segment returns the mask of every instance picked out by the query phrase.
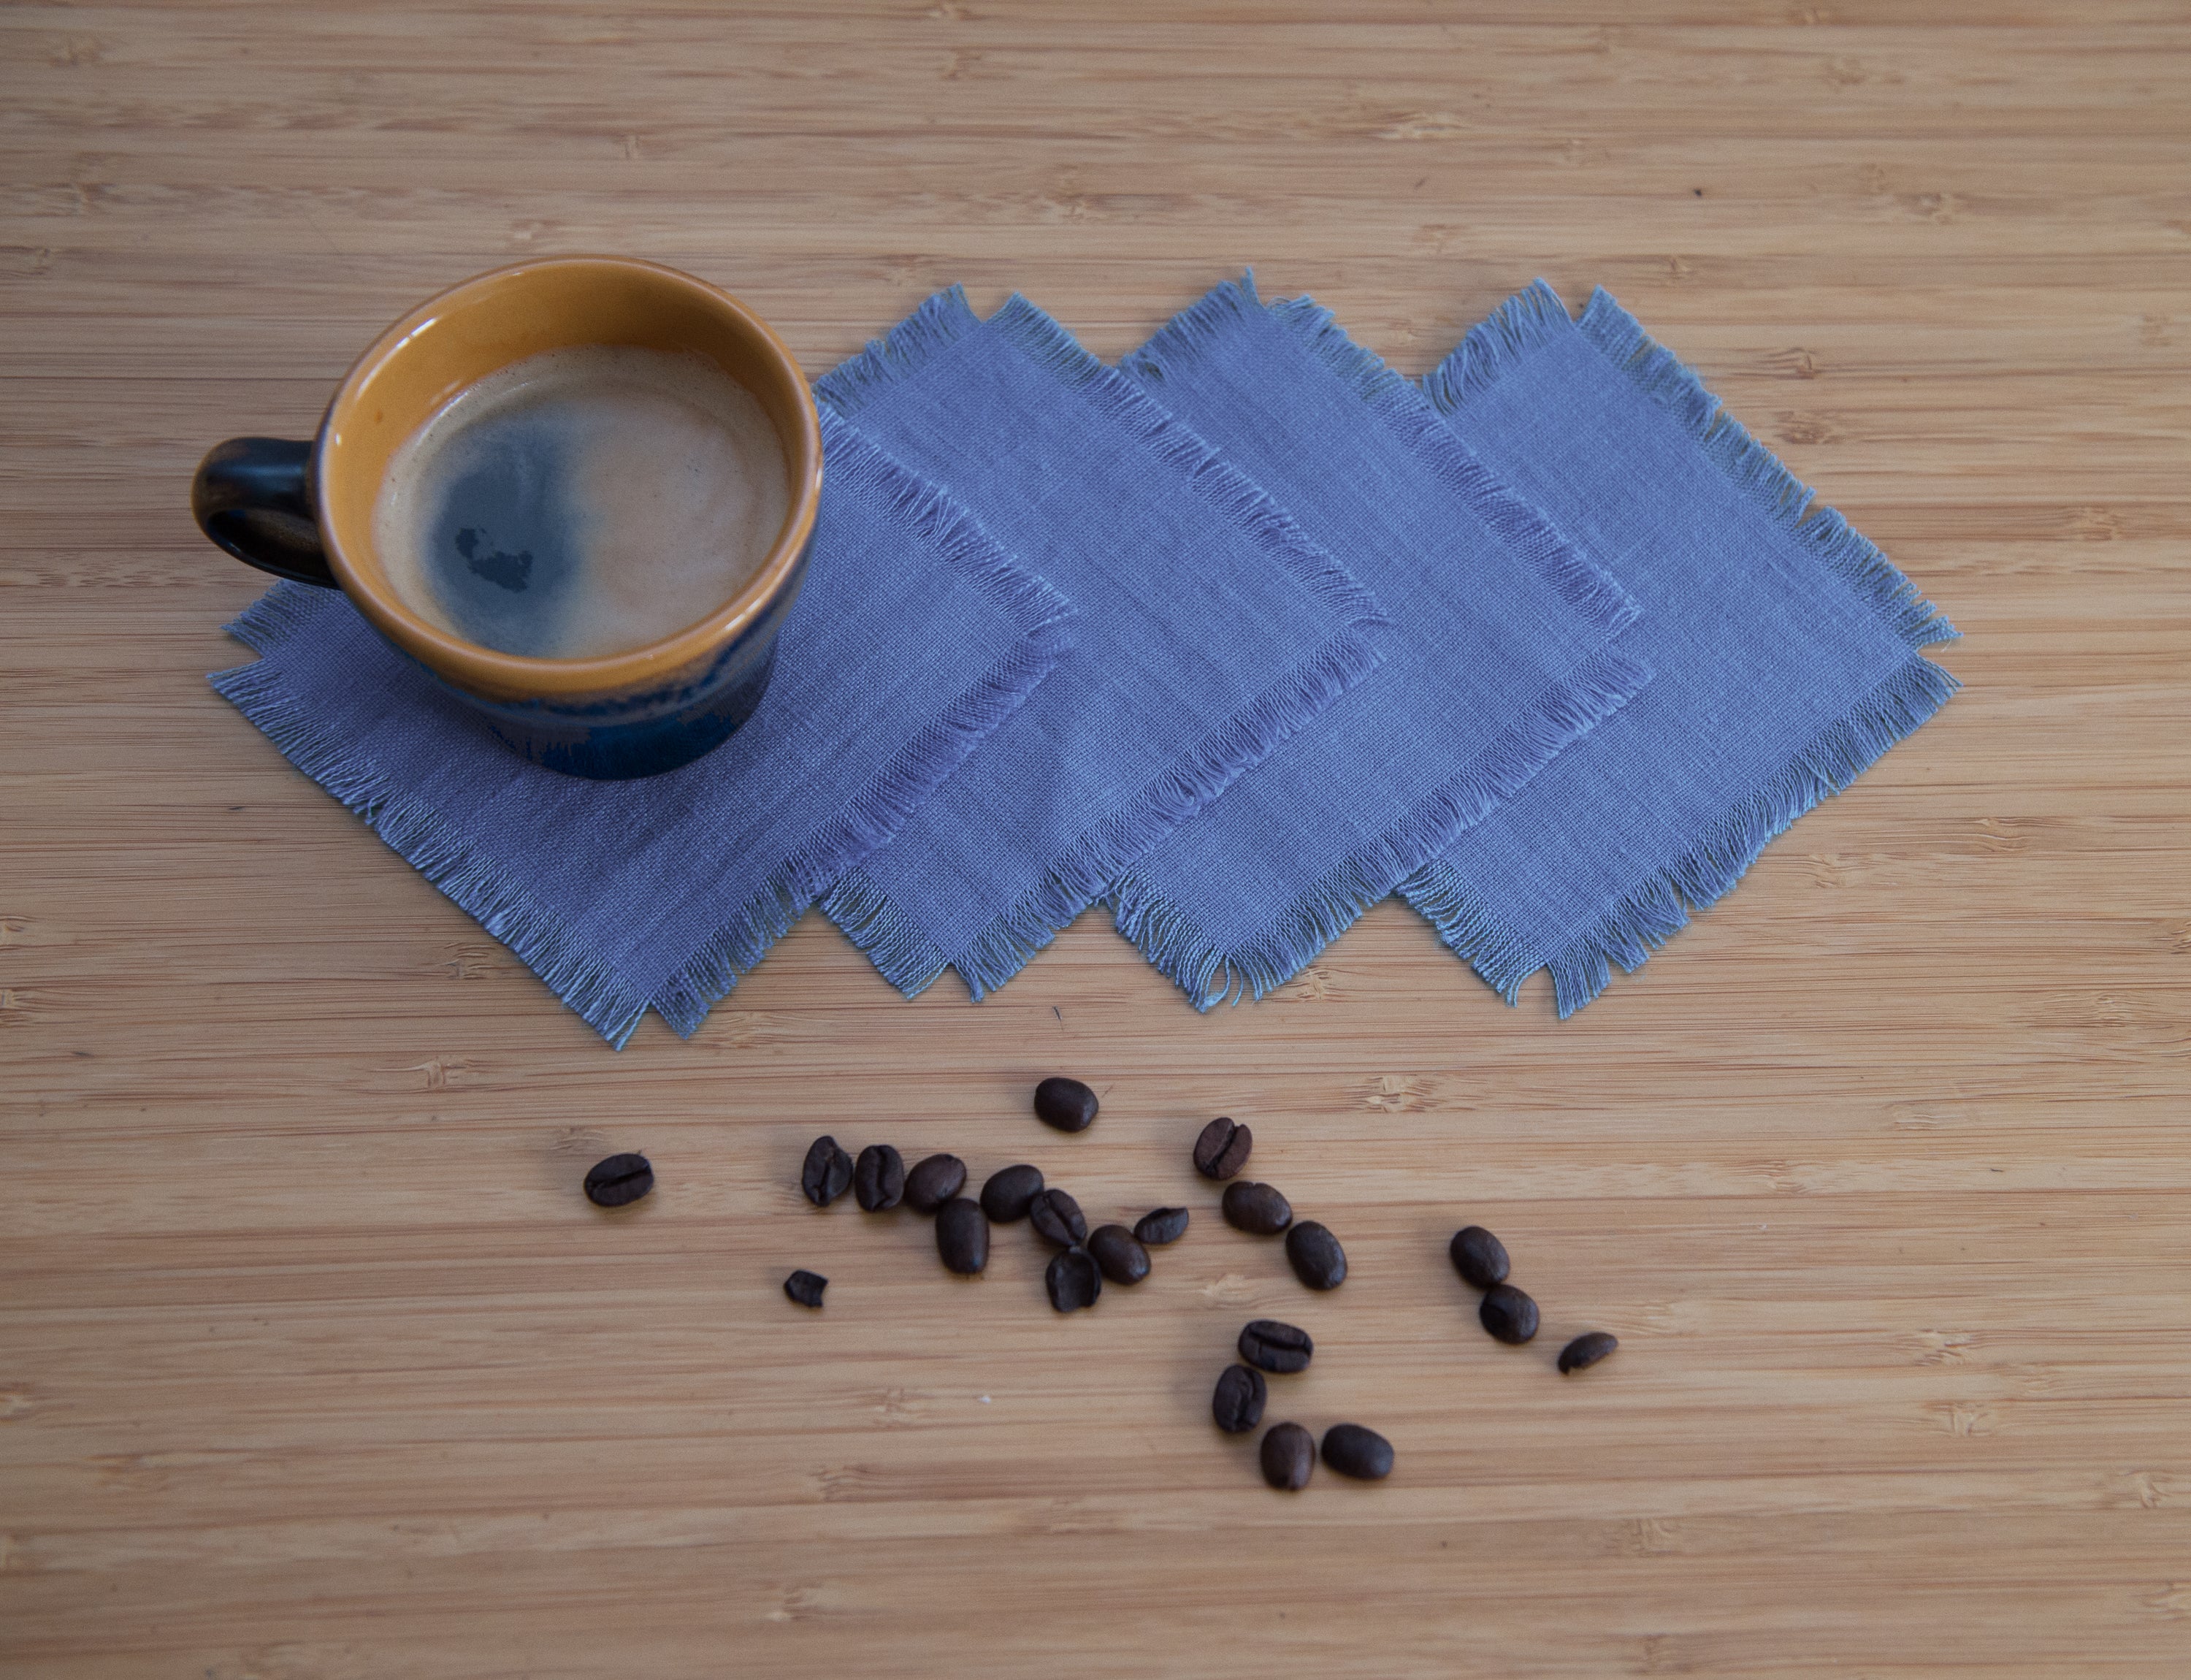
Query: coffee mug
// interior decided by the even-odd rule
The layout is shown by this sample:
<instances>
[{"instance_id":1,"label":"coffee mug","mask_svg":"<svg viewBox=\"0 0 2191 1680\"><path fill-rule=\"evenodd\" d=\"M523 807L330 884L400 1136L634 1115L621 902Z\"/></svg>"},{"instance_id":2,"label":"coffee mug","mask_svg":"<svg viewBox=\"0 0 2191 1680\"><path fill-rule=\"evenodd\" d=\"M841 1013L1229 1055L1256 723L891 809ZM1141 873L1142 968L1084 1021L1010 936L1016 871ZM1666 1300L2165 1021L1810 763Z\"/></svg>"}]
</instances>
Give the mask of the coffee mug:
<instances>
[{"instance_id":1,"label":"coffee mug","mask_svg":"<svg viewBox=\"0 0 2191 1680\"><path fill-rule=\"evenodd\" d=\"M474 277L417 307L386 331L349 370L311 442L251 437L225 441L208 453L193 481L192 510L204 534L233 556L275 576L340 589L382 636L477 711L495 736L535 763L583 777L619 779L657 774L691 761L725 741L754 711L769 680L777 636L803 578L822 481L820 430L812 395L792 354L763 321L731 296L676 270L632 259L569 258L531 262ZM398 595L374 542L374 510L393 456L424 423L487 375L542 352L598 345L697 354L712 361L755 399L776 431L789 480L784 521L757 569L727 601L697 622L647 645L594 657L555 659L510 653L469 641L419 615Z\"/></svg>"}]
</instances>

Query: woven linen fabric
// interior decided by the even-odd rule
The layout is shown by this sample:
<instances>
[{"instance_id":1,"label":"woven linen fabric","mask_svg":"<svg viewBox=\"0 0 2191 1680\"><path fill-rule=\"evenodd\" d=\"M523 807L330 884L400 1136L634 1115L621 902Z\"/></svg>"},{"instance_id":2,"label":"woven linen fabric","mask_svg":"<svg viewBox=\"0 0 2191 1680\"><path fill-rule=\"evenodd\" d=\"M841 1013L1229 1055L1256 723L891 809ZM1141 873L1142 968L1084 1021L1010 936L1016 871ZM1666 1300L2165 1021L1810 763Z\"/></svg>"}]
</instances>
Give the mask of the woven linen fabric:
<instances>
[{"instance_id":1,"label":"woven linen fabric","mask_svg":"<svg viewBox=\"0 0 2191 1680\"><path fill-rule=\"evenodd\" d=\"M1630 597L1479 463L1418 390L1350 339L1327 310L1306 298L1261 305L1249 279L1218 286L1120 363L1167 407L1248 471L1374 593L1395 621L1381 667L1132 868L1113 890L1118 927L1202 1008L1244 990L1259 996L1290 978L1332 939L1643 686L1649 670L1609 644L1636 616Z\"/></svg>"},{"instance_id":2,"label":"woven linen fabric","mask_svg":"<svg viewBox=\"0 0 2191 1680\"><path fill-rule=\"evenodd\" d=\"M1541 280L1478 326L1425 384L1454 432L1619 577L1644 609L1624 644L1656 669L1653 683L1402 887L1403 894L1509 1003L1528 975L1549 966L1562 1018L1599 994L1614 962L1631 971L1688 919L1733 887L1767 842L1931 716L1959 684L1916 651L1956 634L1883 555L1744 430L1698 379L1601 288L1578 322Z\"/></svg>"},{"instance_id":3,"label":"woven linen fabric","mask_svg":"<svg viewBox=\"0 0 2191 1680\"><path fill-rule=\"evenodd\" d=\"M1071 612L1062 596L1006 553L956 502L825 413L826 483L804 587L782 629L771 680L754 715L725 744L689 766L641 781L588 782L532 766L493 739L475 713L378 636L337 590L282 583L230 627L260 658L210 679L293 763L367 822L390 846L526 962L562 1000L619 1048L652 1003L686 1035L844 869L879 845L1043 680L1069 640Z\"/></svg>"},{"instance_id":4,"label":"woven linen fabric","mask_svg":"<svg viewBox=\"0 0 2191 1680\"><path fill-rule=\"evenodd\" d=\"M888 337L818 382L817 394L964 500L1004 543L1073 598L1080 613L1074 646L1047 683L905 827L828 897L823 909L909 995L954 966L978 998L1004 982L1140 857L1375 665L1380 605L1238 468L1020 296L981 322L956 288L933 297Z\"/></svg>"}]
</instances>

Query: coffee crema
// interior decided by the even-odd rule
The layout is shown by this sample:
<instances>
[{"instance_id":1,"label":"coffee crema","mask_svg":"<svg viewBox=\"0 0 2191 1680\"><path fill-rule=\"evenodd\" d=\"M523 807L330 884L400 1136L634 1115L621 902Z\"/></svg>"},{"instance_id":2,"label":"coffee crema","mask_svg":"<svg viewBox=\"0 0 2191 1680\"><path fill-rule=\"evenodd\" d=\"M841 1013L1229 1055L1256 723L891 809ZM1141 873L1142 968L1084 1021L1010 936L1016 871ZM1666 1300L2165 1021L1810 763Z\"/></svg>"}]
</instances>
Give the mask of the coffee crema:
<instances>
[{"instance_id":1,"label":"coffee crema","mask_svg":"<svg viewBox=\"0 0 2191 1680\"><path fill-rule=\"evenodd\" d=\"M470 384L419 427L392 456L373 510L373 539L391 589L420 617L464 639L512 654L564 660L614 655L657 642L703 619L731 600L762 566L781 532L790 499L785 456L775 429L756 398L711 360L697 354L599 344L559 348L510 364Z\"/></svg>"}]
</instances>

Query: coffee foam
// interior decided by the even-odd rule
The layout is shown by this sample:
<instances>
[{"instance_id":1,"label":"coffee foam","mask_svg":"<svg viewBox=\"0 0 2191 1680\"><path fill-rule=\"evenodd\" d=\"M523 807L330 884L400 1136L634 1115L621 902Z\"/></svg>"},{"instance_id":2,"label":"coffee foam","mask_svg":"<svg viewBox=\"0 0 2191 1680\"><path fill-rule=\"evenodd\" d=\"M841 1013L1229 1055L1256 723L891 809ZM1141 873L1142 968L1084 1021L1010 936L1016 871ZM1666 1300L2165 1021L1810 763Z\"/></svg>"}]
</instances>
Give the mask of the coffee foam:
<instances>
[{"instance_id":1,"label":"coffee foam","mask_svg":"<svg viewBox=\"0 0 2191 1680\"><path fill-rule=\"evenodd\" d=\"M773 426L754 396L705 356L629 346L578 345L541 353L498 370L466 388L409 437L392 458L374 509L373 540L392 589L418 614L455 635L505 652L547 658L596 658L647 646L699 622L729 601L760 567L780 532L790 502L784 452Z\"/></svg>"}]
</instances>

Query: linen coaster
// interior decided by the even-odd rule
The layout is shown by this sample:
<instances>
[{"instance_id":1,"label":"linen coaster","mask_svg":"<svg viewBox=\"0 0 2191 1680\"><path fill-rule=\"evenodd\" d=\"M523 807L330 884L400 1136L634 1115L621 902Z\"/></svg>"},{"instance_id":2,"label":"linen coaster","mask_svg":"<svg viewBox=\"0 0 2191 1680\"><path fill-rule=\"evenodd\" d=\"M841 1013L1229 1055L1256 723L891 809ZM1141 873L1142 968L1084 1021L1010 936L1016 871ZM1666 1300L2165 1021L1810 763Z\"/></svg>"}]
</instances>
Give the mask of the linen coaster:
<instances>
[{"instance_id":1,"label":"linen coaster","mask_svg":"<svg viewBox=\"0 0 2191 1680\"><path fill-rule=\"evenodd\" d=\"M507 946L593 1028L621 1048L651 1002L685 1036L845 868L874 848L1038 686L1069 640L1071 608L1046 583L1016 561L955 502L825 413L826 485L804 587L782 631L772 679L756 712L725 744L690 766L642 781L592 783L532 766L492 739L465 706L378 636L338 591L281 583L230 627L262 657L209 679L298 766L367 822L391 847Z\"/></svg>"},{"instance_id":2,"label":"linen coaster","mask_svg":"<svg viewBox=\"0 0 2191 1680\"><path fill-rule=\"evenodd\" d=\"M889 335L818 382L816 391L902 458L949 487L1004 544L1072 597L1080 612L1074 646L1020 714L973 753L948 784L823 901L824 912L908 995L955 966L977 998L1004 982L1137 858L1375 665L1380 649L1367 633L1386 624L1375 601L1243 473L1022 297L980 322L956 288L932 298Z\"/></svg>"},{"instance_id":3,"label":"linen coaster","mask_svg":"<svg viewBox=\"0 0 2191 1680\"><path fill-rule=\"evenodd\" d=\"M1615 961L1632 972L1699 908L1727 893L1769 840L1931 716L1960 685L1915 650L1956 635L1904 576L1726 413L1716 398L1601 288L1578 322L1541 280L1474 329L1425 386L1457 435L1609 567L1643 605L1626 645L1658 673L1647 690L1402 886L1402 893L1510 1004L1522 979L1548 965L1562 1018L1600 993Z\"/></svg>"},{"instance_id":4,"label":"linen coaster","mask_svg":"<svg viewBox=\"0 0 2191 1680\"><path fill-rule=\"evenodd\" d=\"M1259 996L1290 978L1330 941L1642 686L1649 670L1608 644L1636 616L1630 597L1477 460L1418 390L1352 340L1310 298L1260 305L1249 278L1217 287L1123 361L1121 367L1279 498L1311 538L1341 558L1396 621L1382 667L1128 872L1113 891L1118 927L1202 1008L1243 990Z\"/></svg>"}]
</instances>

